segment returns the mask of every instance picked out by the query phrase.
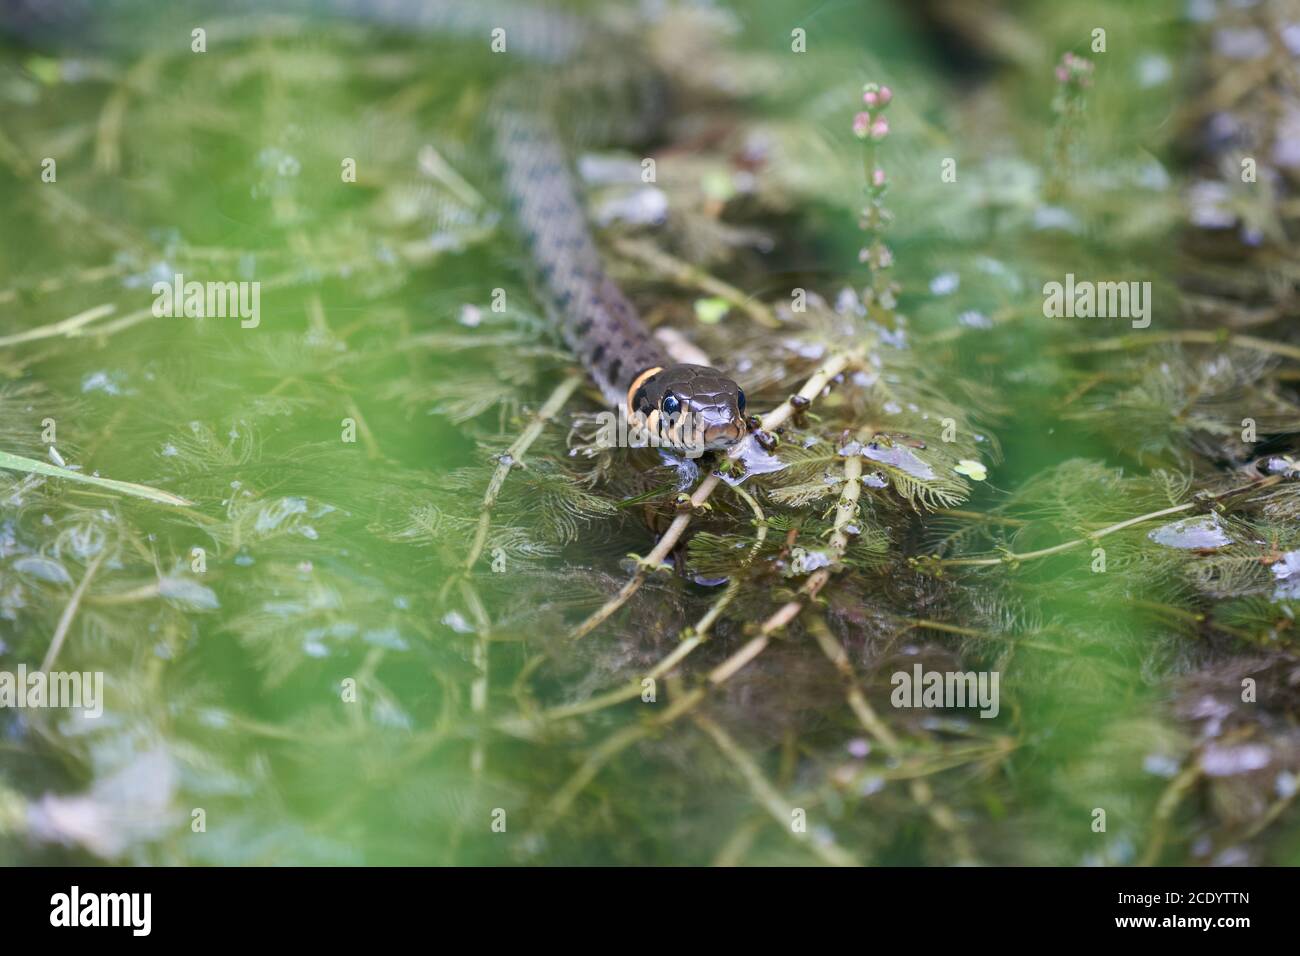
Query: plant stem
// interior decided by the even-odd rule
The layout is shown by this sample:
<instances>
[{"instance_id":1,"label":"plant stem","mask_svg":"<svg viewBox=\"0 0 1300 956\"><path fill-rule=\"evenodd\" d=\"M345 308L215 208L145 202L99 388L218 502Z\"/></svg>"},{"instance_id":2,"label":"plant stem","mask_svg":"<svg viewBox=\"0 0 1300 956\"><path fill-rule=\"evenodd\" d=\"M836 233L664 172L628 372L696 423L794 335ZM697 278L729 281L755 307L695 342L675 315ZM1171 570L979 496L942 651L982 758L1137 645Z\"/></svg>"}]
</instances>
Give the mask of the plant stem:
<instances>
[{"instance_id":1,"label":"plant stem","mask_svg":"<svg viewBox=\"0 0 1300 956\"><path fill-rule=\"evenodd\" d=\"M808 627L824 654L844 680L846 687L845 694L848 705L863 727L891 757L902 757L902 748L899 739L874 711L862 690L842 644L836 640L825 620L820 614L809 620ZM910 793L917 804L922 807L935 823L950 836L958 864L972 865L977 861L974 850L955 815L946 805L935 797L927 781L915 778L909 785Z\"/></svg>"},{"instance_id":2,"label":"plant stem","mask_svg":"<svg viewBox=\"0 0 1300 956\"><path fill-rule=\"evenodd\" d=\"M802 845L807 847L824 862L836 866L860 866L859 862L833 840L811 838L807 832L795 831L792 826L795 810L766 778L757 764L730 736L721 726L702 714L696 714L692 719L714 742L741 775L759 803L782 829Z\"/></svg>"},{"instance_id":3,"label":"plant stem","mask_svg":"<svg viewBox=\"0 0 1300 956\"><path fill-rule=\"evenodd\" d=\"M1051 547L1021 554L1009 552L1002 556L991 558L963 558L939 559L936 563L942 566L993 566L1001 564L1018 563L1057 554L1091 542L1129 527L1154 519L1186 511L1195 507L1195 503L1190 502L1153 512L1152 512L1105 527L1085 537L1071 540Z\"/></svg>"},{"instance_id":4,"label":"plant stem","mask_svg":"<svg viewBox=\"0 0 1300 956\"><path fill-rule=\"evenodd\" d=\"M565 378L546 400L524 430L501 457L484 495L476 533L464 565L466 572L470 571L478 561L484 549L490 526L491 513L506 478L513 467L522 463L523 457L545 427L563 407L586 378L576 373Z\"/></svg>"},{"instance_id":5,"label":"plant stem","mask_svg":"<svg viewBox=\"0 0 1300 956\"><path fill-rule=\"evenodd\" d=\"M59 619L51 643L41 664L41 670L48 673L59 653L87 588L108 551L106 544L87 566L82 579L72 594Z\"/></svg>"},{"instance_id":6,"label":"plant stem","mask_svg":"<svg viewBox=\"0 0 1300 956\"><path fill-rule=\"evenodd\" d=\"M999 557L987 558L961 558L935 559L934 564L945 567L956 566L974 567L1016 563L1048 556L1063 552L1141 523L1158 518L1187 511L1195 508L1198 502L1189 502L1138 516L1102 528L1084 537L1072 540L1047 548L1021 554L1008 552ZM1262 489L1279 483L1283 476L1278 473L1207 496L1210 501L1223 501L1249 491Z\"/></svg>"},{"instance_id":7,"label":"plant stem","mask_svg":"<svg viewBox=\"0 0 1300 956\"><path fill-rule=\"evenodd\" d=\"M102 489L149 500L158 503L186 507L194 503L172 493L135 483L103 478L6 452L0 451L0 468L92 485Z\"/></svg>"},{"instance_id":8,"label":"plant stem","mask_svg":"<svg viewBox=\"0 0 1300 956\"><path fill-rule=\"evenodd\" d=\"M79 334L82 328L115 312L116 306L111 303L105 303L59 321L6 336L0 337L0 347L9 346L63 335L72 336Z\"/></svg>"},{"instance_id":9,"label":"plant stem","mask_svg":"<svg viewBox=\"0 0 1300 956\"><path fill-rule=\"evenodd\" d=\"M1113 337L1092 342L1061 347L1061 351L1068 354L1107 352L1132 350L1170 342L1179 343L1213 345L1234 345L1300 361L1300 347L1253 336L1220 331L1198 330L1180 330L1168 332L1154 332Z\"/></svg>"},{"instance_id":10,"label":"plant stem","mask_svg":"<svg viewBox=\"0 0 1300 956\"><path fill-rule=\"evenodd\" d=\"M1139 862L1141 866L1152 866L1158 861L1166 839L1168 827L1174 813L1186 794L1200 777L1201 771L1198 760L1194 756L1191 761L1170 783L1158 800L1151 826L1152 836Z\"/></svg>"},{"instance_id":11,"label":"plant stem","mask_svg":"<svg viewBox=\"0 0 1300 956\"><path fill-rule=\"evenodd\" d=\"M614 242L615 249L620 253L646 266L670 282L688 289L698 290L725 301L732 307L746 313L756 324L769 329L777 329L782 326L768 306L703 270L660 250L649 242L622 237Z\"/></svg>"}]
</instances>

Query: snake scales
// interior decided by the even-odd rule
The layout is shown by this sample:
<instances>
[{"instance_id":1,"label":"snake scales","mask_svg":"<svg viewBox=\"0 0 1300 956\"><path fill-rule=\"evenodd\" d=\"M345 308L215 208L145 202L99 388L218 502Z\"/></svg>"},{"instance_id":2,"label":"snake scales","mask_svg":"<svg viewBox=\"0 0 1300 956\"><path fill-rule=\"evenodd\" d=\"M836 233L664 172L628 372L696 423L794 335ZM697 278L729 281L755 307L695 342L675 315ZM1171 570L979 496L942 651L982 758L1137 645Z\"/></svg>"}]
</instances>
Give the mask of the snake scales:
<instances>
[{"instance_id":1,"label":"snake scales","mask_svg":"<svg viewBox=\"0 0 1300 956\"><path fill-rule=\"evenodd\" d=\"M488 109L492 148L502 170L502 184L515 222L527 246L541 296L564 339L612 405L623 405L665 443L696 453L733 444L745 435L745 393L730 379L707 365L673 364L637 314L637 310L605 271L578 192L559 118L583 114L563 94L575 84L561 81L556 90L527 77L505 83ZM664 111L660 87L635 62L603 60L601 68L584 70L607 99L632 105L617 111L644 140ZM590 39L576 54L598 46Z\"/></svg>"}]
</instances>

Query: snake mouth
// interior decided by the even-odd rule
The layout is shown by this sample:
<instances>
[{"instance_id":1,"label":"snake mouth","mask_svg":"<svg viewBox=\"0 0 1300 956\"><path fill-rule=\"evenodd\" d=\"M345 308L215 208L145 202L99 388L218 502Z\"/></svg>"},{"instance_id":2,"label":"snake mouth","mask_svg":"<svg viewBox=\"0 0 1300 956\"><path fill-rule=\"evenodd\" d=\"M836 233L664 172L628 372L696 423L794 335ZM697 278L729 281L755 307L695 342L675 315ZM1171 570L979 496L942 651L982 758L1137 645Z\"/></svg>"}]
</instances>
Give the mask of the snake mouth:
<instances>
[{"instance_id":1,"label":"snake mouth","mask_svg":"<svg viewBox=\"0 0 1300 956\"><path fill-rule=\"evenodd\" d=\"M747 435L747 422L735 409L717 408L685 410L668 418L663 417L658 409L651 411L646 420L651 431L657 433L663 445L677 450L693 458L708 452L732 447Z\"/></svg>"},{"instance_id":2,"label":"snake mouth","mask_svg":"<svg viewBox=\"0 0 1300 956\"><path fill-rule=\"evenodd\" d=\"M738 416L729 421L721 424L710 425L705 428L703 436L705 450L716 450L730 447L740 441L746 433L746 425L744 419Z\"/></svg>"}]
</instances>

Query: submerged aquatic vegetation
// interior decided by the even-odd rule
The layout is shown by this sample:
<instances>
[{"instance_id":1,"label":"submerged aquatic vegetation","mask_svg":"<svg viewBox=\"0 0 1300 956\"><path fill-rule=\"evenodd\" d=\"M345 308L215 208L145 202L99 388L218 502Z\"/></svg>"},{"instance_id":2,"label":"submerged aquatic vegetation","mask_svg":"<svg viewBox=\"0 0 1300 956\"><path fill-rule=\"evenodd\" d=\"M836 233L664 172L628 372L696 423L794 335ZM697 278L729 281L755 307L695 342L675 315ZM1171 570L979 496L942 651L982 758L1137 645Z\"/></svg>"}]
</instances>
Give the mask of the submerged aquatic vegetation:
<instances>
[{"instance_id":1,"label":"submerged aquatic vegetation","mask_svg":"<svg viewBox=\"0 0 1300 956\"><path fill-rule=\"evenodd\" d=\"M0 850L7 858L128 860L153 863L394 862L1124 863L1295 860L1296 692L1298 345L1286 322L1295 280L1284 62L1250 56L1273 81L1247 91L1221 84L1214 24L1154 32L1142 15L1116 3L1108 12L1139 44L1081 55L1087 44L1047 6L1025 13L1041 38L960 96L913 51L917 40L885 13L865 68L859 47L825 35L806 54L772 47L786 22L745 12L671 10L643 30L646 49L680 96L669 130L642 155L588 152L580 163L606 259L650 323L692 344L744 385L758 423L751 440L702 466L591 439L598 402L535 300L475 121L501 67L469 45L318 25L312 31L211 29L209 52L105 56L12 49L0 61L2 198L25 231L4 240L0 439L19 470L0 470L0 661L104 673L106 714L0 711ZM261 283L260 320L154 314L151 286L175 278ZM1151 327L1130 316L1047 318L1045 282L1150 282ZM997 674L999 708L897 706L897 676ZM164 490L193 504L169 508L68 480L49 448L81 470ZM1203 93L1172 124L1174 63L1201 48ZM587 123L616 123L619 104L595 104ZM1255 183L1239 179L1243 150L1257 162ZM57 179L39 181L44 156L57 157Z\"/></svg>"}]
</instances>

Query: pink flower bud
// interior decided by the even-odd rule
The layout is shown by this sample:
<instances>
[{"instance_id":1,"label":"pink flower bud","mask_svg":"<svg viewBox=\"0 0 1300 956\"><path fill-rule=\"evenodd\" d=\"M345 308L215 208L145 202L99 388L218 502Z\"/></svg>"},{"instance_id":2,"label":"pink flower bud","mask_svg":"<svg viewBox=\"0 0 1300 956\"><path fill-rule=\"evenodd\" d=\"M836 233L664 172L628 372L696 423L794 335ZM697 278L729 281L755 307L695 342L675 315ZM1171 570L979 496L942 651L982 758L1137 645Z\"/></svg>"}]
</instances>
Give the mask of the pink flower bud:
<instances>
[{"instance_id":1,"label":"pink flower bud","mask_svg":"<svg viewBox=\"0 0 1300 956\"><path fill-rule=\"evenodd\" d=\"M884 170L879 168L875 168L872 174L872 185L877 188L883 187L886 183L886 176Z\"/></svg>"},{"instance_id":2,"label":"pink flower bud","mask_svg":"<svg viewBox=\"0 0 1300 956\"><path fill-rule=\"evenodd\" d=\"M873 141L881 141L887 136L890 130L888 122L885 118L881 117L871 123L870 130L870 136Z\"/></svg>"},{"instance_id":3,"label":"pink flower bud","mask_svg":"<svg viewBox=\"0 0 1300 956\"><path fill-rule=\"evenodd\" d=\"M889 104L892 99L892 92L890 88L886 86L882 86L878 94L878 98L879 102L882 107Z\"/></svg>"},{"instance_id":4,"label":"pink flower bud","mask_svg":"<svg viewBox=\"0 0 1300 956\"><path fill-rule=\"evenodd\" d=\"M879 93L875 91L868 91L863 94L863 102L870 108L874 108L878 105L880 97Z\"/></svg>"},{"instance_id":5,"label":"pink flower bud","mask_svg":"<svg viewBox=\"0 0 1300 956\"><path fill-rule=\"evenodd\" d=\"M865 139L869 132L871 127L871 118L869 114L865 112L860 112L855 117L853 123L853 132L858 138Z\"/></svg>"},{"instance_id":6,"label":"pink flower bud","mask_svg":"<svg viewBox=\"0 0 1300 956\"><path fill-rule=\"evenodd\" d=\"M1058 82L1064 85L1072 83L1082 88L1088 87L1096 65L1090 60L1067 51L1062 57L1054 72Z\"/></svg>"}]
</instances>

